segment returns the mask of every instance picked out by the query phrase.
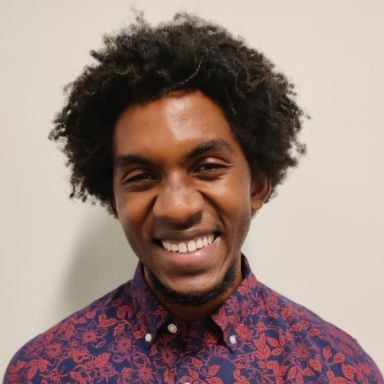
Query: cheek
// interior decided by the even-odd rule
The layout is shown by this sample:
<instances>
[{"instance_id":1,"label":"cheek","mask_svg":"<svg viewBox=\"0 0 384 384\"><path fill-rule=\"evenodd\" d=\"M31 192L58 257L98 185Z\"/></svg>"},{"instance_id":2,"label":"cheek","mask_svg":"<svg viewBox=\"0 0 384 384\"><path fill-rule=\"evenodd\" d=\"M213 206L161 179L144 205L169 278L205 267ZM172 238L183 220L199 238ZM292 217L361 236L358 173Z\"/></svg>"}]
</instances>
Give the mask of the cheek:
<instances>
[{"instance_id":1,"label":"cheek","mask_svg":"<svg viewBox=\"0 0 384 384\"><path fill-rule=\"evenodd\" d=\"M225 200L225 204L234 216L242 216L245 212L250 211L251 207L251 187L247 175L242 175L245 177L241 177L242 174L239 174L224 183L218 191L218 193L223 201Z\"/></svg>"},{"instance_id":2,"label":"cheek","mask_svg":"<svg viewBox=\"0 0 384 384\"><path fill-rule=\"evenodd\" d=\"M124 233L126 239L130 247L136 256L142 259L142 255L148 253L145 251L148 244L146 238L143 234L142 227L141 225L137 224L135 220L129 216L125 216L123 217L119 217L120 224Z\"/></svg>"},{"instance_id":3,"label":"cheek","mask_svg":"<svg viewBox=\"0 0 384 384\"><path fill-rule=\"evenodd\" d=\"M215 199L218 211L219 211L227 227L231 227L232 231L230 231L240 238L245 236L249 228L251 216L251 207L250 188L247 182L236 180L236 183L227 183L219 188L215 189Z\"/></svg>"},{"instance_id":4,"label":"cheek","mask_svg":"<svg viewBox=\"0 0 384 384\"><path fill-rule=\"evenodd\" d=\"M137 240L138 233L143 229L143 224L145 221L145 209L142 203L140 205L140 200L133 197L128 198L124 196L116 197L116 208L118 219L121 225L130 244L133 245ZM141 199L141 203L144 201Z\"/></svg>"},{"instance_id":5,"label":"cheek","mask_svg":"<svg viewBox=\"0 0 384 384\"><path fill-rule=\"evenodd\" d=\"M126 223L137 223L141 221L144 216L151 197L144 193L129 193L119 186L115 191L115 198L116 210L120 221Z\"/></svg>"}]
</instances>

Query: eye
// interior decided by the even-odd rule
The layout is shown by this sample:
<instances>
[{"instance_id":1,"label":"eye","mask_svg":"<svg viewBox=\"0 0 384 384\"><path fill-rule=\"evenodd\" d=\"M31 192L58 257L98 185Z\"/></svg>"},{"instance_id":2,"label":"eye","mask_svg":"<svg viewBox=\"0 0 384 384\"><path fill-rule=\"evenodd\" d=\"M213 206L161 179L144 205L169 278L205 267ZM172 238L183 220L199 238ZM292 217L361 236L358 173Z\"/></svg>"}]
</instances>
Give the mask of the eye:
<instances>
[{"instance_id":1,"label":"eye","mask_svg":"<svg viewBox=\"0 0 384 384\"><path fill-rule=\"evenodd\" d=\"M204 172L211 171L222 168L223 166L221 164L211 163L207 163L199 166L196 170L196 172Z\"/></svg>"},{"instance_id":2,"label":"eye","mask_svg":"<svg viewBox=\"0 0 384 384\"><path fill-rule=\"evenodd\" d=\"M140 190L138 189L143 189L147 188L157 181L157 176L153 172L145 171L132 171L125 175L122 179L122 185L131 189Z\"/></svg>"},{"instance_id":3,"label":"eye","mask_svg":"<svg viewBox=\"0 0 384 384\"><path fill-rule=\"evenodd\" d=\"M200 164L194 169L193 173L197 176L204 179L208 179L210 180L218 178L224 175L228 169L230 167L226 164L225 164L218 162L205 162Z\"/></svg>"},{"instance_id":4,"label":"eye","mask_svg":"<svg viewBox=\"0 0 384 384\"><path fill-rule=\"evenodd\" d=\"M154 175L153 175L149 173L140 173L136 175L128 178L129 179L125 179L125 182L131 182L145 180L153 180L155 179Z\"/></svg>"}]
</instances>

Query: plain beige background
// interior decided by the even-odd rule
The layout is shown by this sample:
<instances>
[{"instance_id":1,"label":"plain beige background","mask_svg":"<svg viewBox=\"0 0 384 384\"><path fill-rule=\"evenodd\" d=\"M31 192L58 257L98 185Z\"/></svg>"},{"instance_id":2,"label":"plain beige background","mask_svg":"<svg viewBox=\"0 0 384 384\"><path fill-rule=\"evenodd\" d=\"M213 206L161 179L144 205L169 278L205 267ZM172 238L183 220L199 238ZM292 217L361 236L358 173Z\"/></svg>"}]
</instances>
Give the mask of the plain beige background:
<instances>
[{"instance_id":1,"label":"plain beige background","mask_svg":"<svg viewBox=\"0 0 384 384\"><path fill-rule=\"evenodd\" d=\"M0 0L0 130L1 136L0 263L0 378L12 354L26 341L131 277L136 261L135 257L129 249L117 223L100 208L70 201L64 158L47 139L53 117L63 103L62 87L74 78L89 61L88 50L101 46L101 37L104 32L115 30L129 23L131 4L143 9L150 21L168 20L176 11L188 10L222 24L266 53L297 85L300 103L313 118L305 124L303 139L307 142L309 153L280 189L278 194L254 221L244 250L250 259L257 277L278 291L308 307L353 335L384 371L383 238L384 203L383 98L384 81L383 22L384 3L379 0L290 0L239 0L225 2L221 0L146 1L56 0Z\"/></svg>"}]
</instances>

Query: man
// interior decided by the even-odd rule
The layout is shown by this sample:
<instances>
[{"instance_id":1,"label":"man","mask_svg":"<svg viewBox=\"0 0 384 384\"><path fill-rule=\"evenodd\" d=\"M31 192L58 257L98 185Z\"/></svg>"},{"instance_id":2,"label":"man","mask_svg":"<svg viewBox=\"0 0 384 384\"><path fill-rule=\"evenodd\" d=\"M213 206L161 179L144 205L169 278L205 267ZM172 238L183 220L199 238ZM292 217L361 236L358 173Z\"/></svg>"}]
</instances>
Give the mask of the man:
<instances>
[{"instance_id":1,"label":"man","mask_svg":"<svg viewBox=\"0 0 384 384\"><path fill-rule=\"evenodd\" d=\"M5 383L363 383L384 383L383 379L374 363L351 337L306 309L288 300L265 286L255 278L241 249L249 228L251 218L270 198L290 167L296 165L296 156L305 152L297 137L301 127L302 112L294 100L293 87L262 54L250 48L221 28L189 15L177 15L173 22L153 28L140 19L128 30L105 39L105 48L92 54L98 63L87 68L71 86L67 103L56 119L51 138L62 143L72 172L72 196L83 199L94 198L109 209L120 222L131 246L140 261L134 279L64 320L27 344L15 355L7 370Z\"/></svg>"}]
</instances>

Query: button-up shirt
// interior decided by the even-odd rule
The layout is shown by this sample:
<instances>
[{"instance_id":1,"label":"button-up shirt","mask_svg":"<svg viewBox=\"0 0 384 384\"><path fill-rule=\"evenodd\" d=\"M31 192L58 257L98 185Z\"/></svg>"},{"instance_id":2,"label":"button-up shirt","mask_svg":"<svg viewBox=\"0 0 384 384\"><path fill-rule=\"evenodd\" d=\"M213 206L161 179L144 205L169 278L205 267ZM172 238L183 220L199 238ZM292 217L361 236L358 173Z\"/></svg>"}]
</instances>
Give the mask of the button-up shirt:
<instances>
[{"instance_id":1,"label":"button-up shirt","mask_svg":"<svg viewBox=\"0 0 384 384\"><path fill-rule=\"evenodd\" d=\"M329 383L334 384L355 383L384 384L383 377L374 363L353 338L305 308L285 298L259 282L251 272L247 260L243 258L243 281L236 291L211 316L188 325L172 317L153 295L145 281L140 263L132 280L69 317L28 343L14 356L6 372L4 383L58 383L118 383L176 383L185 384L208 383L213 384L228 383Z\"/></svg>"}]
</instances>

